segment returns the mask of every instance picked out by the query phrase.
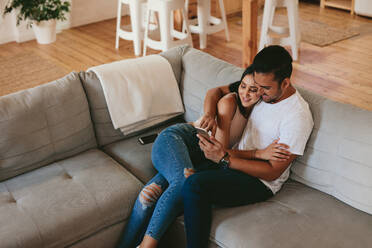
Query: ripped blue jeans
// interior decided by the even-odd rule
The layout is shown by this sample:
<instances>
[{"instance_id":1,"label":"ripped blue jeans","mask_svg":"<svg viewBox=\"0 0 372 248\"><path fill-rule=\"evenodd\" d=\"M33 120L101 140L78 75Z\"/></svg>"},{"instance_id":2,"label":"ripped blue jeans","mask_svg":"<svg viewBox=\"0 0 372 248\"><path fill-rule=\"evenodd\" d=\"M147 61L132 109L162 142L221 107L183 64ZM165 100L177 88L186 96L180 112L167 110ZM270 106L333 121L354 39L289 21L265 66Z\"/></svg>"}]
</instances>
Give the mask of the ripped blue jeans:
<instances>
[{"instance_id":1,"label":"ripped blue jeans","mask_svg":"<svg viewBox=\"0 0 372 248\"><path fill-rule=\"evenodd\" d=\"M183 185L187 177L197 169L215 168L210 160L206 159L198 144L199 140L196 135L196 130L192 125L185 123L172 125L162 131L154 142L152 149L152 160L154 167L159 171L144 187L141 191L136 201L119 245L120 248L132 248L137 246L142 240L144 235L148 235L157 240L161 238L174 219L183 212L183 199L181 194Z\"/></svg>"}]
</instances>

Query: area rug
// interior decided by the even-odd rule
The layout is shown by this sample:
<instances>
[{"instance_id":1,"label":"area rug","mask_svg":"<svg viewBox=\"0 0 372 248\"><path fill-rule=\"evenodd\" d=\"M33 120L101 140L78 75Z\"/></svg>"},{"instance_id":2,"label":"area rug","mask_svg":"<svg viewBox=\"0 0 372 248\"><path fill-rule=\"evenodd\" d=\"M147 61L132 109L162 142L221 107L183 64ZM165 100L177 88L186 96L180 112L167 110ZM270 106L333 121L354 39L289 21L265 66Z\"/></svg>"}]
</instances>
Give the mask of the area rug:
<instances>
[{"instance_id":1,"label":"area rug","mask_svg":"<svg viewBox=\"0 0 372 248\"><path fill-rule=\"evenodd\" d=\"M24 89L36 86L53 80L60 77L64 76L67 72L64 68L57 65L50 61L41 57L35 53L31 51L26 51L28 52L23 52L9 56L0 56L0 96L18 91Z\"/></svg>"},{"instance_id":2,"label":"area rug","mask_svg":"<svg viewBox=\"0 0 372 248\"><path fill-rule=\"evenodd\" d=\"M316 20L304 20L300 19L301 39L304 42L312 44L318 46L323 47L334 43L343 40L353 37L360 34L359 29L354 27L352 28L342 28L334 27ZM288 26L288 20L286 15L275 15L273 23L275 25L284 26ZM258 23L260 29L262 21L262 16L259 16Z\"/></svg>"}]
</instances>

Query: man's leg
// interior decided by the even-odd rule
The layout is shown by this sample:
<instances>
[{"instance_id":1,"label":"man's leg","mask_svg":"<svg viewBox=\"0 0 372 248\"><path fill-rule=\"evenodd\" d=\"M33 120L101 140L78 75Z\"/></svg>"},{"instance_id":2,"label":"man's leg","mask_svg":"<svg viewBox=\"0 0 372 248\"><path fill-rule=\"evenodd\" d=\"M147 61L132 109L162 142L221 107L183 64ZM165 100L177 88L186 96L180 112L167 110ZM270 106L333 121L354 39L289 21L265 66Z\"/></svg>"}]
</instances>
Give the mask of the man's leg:
<instances>
[{"instance_id":1,"label":"man's leg","mask_svg":"<svg viewBox=\"0 0 372 248\"><path fill-rule=\"evenodd\" d=\"M187 247L192 248L206 248L208 244L211 224L211 211L212 205L232 206L236 206L263 201L274 195L259 179L238 171L229 169L220 169L218 170L209 170L198 172L188 178L184 184L182 192L184 204L184 212L187 242Z\"/></svg>"}]
</instances>

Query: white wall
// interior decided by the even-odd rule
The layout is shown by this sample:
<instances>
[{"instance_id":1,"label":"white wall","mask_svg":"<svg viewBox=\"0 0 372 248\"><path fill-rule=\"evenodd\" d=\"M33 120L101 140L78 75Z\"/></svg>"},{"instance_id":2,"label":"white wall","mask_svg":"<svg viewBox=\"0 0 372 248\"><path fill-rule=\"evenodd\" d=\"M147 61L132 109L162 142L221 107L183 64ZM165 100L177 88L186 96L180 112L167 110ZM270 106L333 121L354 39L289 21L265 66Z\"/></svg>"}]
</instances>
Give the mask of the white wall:
<instances>
[{"instance_id":1,"label":"white wall","mask_svg":"<svg viewBox=\"0 0 372 248\"><path fill-rule=\"evenodd\" d=\"M118 0L72 0L71 19L71 27L74 27L96 22L113 18L117 17L117 10ZM125 7L122 12L124 16L128 11Z\"/></svg>"},{"instance_id":2,"label":"white wall","mask_svg":"<svg viewBox=\"0 0 372 248\"><path fill-rule=\"evenodd\" d=\"M4 43L12 41L15 39L14 36L14 30L13 26L15 26L15 23L11 15L9 15L4 18L0 17L0 43ZM2 15L1 11L0 14Z\"/></svg>"},{"instance_id":3,"label":"white wall","mask_svg":"<svg viewBox=\"0 0 372 248\"><path fill-rule=\"evenodd\" d=\"M57 23L57 32L67 28L79 26L104 20L108 19L115 18L117 14L117 0L69 0L71 3L71 11L65 16L69 19L66 21ZM7 0L0 0L0 44L14 41L18 42L22 42L35 39L32 29L26 29L26 23L21 23L17 28L16 23L16 16L15 12L8 14L4 19L1 15ZM123 15L128 13L128 9L123 9Z\"/></svg>"},{"instance_id":4,"label":"white wall","mask_svg":"<svg viewBox=\"0 0 372 248\"><path fill-rule=\"evenodd\" d=\"M358 15L362 15L372 17L372 1L370 0L355 0L355 11Z\"/></svg>"}]
</instances>

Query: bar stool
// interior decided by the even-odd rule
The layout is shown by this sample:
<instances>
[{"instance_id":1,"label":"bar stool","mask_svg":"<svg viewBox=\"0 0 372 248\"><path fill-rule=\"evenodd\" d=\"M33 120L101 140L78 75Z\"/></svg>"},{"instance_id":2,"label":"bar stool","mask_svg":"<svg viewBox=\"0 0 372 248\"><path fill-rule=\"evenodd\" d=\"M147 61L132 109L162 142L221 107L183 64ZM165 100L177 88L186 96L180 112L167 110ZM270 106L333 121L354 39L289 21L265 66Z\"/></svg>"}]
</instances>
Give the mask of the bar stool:
<instances>
[{"instance_id":1,"label":"bar stool","mask_svg":"<svg viewBox=\"0 0 372 248\"><path fill-rule=\"evenodd\" d=\"M146 23L145 28L144 43L143 56L147 55L146 54L146 48L149 47L156 50L160 50L165 51L173 47L178 46L184 44L188 44L192 47L192 39L191 34L188 27L188 23L186 17L186 13L184 4L184 0L148 0L147 4ZM157 12L159 18L160 40L156 40L152 37L154 32L149 33L149 28L150 16L153 12ZM178 31L174 29L174 16L173 12L176 10L181 10L183 21L183 28L182 32ZM173 39L176 38L177 40Z\"/></svg>"},{"instance_id":2,"label":"bar stool","mask_svg":"<svg viewBox=\"0 0 372 248\"><path fill-rule=\"evenodd\" d=\"M230 40L225 11L224 4L223 0L219 0L219 4L222 20L211 15L211 0L197 0L197 18L190 19L190 31L193 33L198 33L200 42L200 49L206 48L207 44L207 35L224 30L225 30L226 41ZM189 0L185 0L186 12L188 11Z\"/></svg>"},{"instance_id":3,"label":"bar stool","mask_svg":"<svg viewBox=\"0 0 372 248\"><path fill-rule=\"evenodd\" d=\"M265 0L264 10L263 17L260 40L259 50L263 49L266 45L275 44L279 44L285 46L290 45L291 47L293 60L298 60L298 49L299 51L301 37L299 25L298 0ZM287 9L289 27L273 26L273 21L276 7L286 7ZM289 35L284 37L272 37L269 33L270 30L274 33L282 35Z\"/></svg>"},{"instance_id":4,"label":"bar stool","mask_svg":"<svg viewBox=\"0 0 372 248\"><path fill-rule=\"evenodd\" d=\"M117 24L116 33L116 43L115 48L118 49L119 47L119 38L127 40L133 40L134 50L135 56L139 56L141 52L141 41L143 38L143 17L142 10L145 6L146 0L118 0ZM122 5L125 4L129 6L131 25L127 25L122 28L121 27Z\"/></svg>"}]
</instances>

